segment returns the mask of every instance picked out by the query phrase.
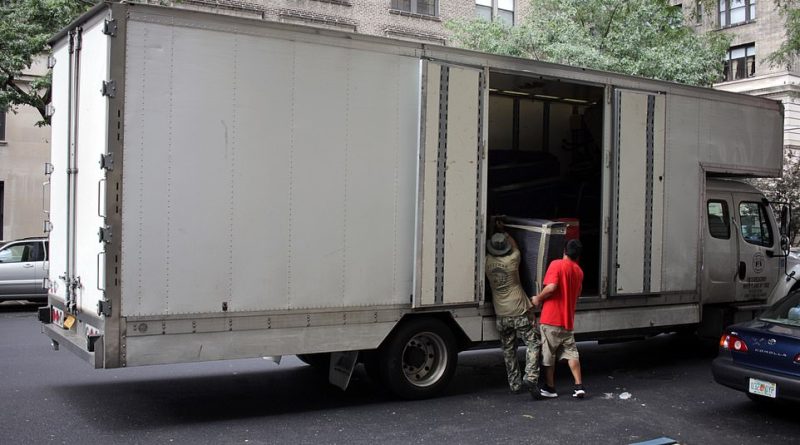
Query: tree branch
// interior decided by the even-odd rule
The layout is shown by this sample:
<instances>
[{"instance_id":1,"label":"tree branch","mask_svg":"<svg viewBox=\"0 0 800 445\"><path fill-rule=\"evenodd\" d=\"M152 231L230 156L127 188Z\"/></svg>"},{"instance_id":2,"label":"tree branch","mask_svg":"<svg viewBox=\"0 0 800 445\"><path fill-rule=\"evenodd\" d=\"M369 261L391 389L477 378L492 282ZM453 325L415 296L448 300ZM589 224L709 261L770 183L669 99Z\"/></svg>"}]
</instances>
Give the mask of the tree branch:
<instances>
[{"instance_id":1,"label":"tree branch","mask_svg":"<svg viewBox=\"0 0 800 445\"><path fill-rule=\"evenodd\" d=\"M610 32L611 25L613 21L620 6L618 3L617 5L615 5L611 12L611 14L608 21L606 25L606 28L601 38L601 47L605 47L604 43L606 38Z\"/></svg>"},{"instance_id":2,"label":"tree branch","mask_svg":"<svg viewBox=\"0 0 800 445\"><path fill-rule=\"evenodd\" d=\"M51 89L48 89L45 95L40 96L34 92L27 92L18 85L16 83L14 74L5 68L1 68L7 77L6 81L2 84L2 89L11 89L22 99L20 102L36 108L43 120L45 122L49 124L50 120L46 113L46 106L49 100Z\"/></svg>"}]
</instances>

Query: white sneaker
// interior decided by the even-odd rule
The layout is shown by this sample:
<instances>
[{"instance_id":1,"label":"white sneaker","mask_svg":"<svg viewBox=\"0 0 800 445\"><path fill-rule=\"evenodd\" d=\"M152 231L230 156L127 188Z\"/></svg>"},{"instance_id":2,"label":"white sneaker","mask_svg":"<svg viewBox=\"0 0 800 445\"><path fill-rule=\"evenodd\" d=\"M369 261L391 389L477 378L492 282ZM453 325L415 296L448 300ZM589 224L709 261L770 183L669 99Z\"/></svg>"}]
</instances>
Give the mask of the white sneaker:
<instances>
[{"instance_id":1,"label":"white sneaker","mask_svg":"<svg viewBox=\"0 0 800 445\"><path fill-rule=\"evenodd\" d=\"M542 397L549 398L555 398L559 396L554 388L546 386L543 386L540 390L540 394Z\"/></svg>"}]
</instances>

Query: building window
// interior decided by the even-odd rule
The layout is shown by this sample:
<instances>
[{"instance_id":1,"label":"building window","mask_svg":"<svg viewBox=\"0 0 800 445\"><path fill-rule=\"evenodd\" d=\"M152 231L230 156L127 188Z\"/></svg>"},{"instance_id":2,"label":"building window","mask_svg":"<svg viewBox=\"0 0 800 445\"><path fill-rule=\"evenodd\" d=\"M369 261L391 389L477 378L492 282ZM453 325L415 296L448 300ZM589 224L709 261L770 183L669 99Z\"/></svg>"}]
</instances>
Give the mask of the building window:
<instances>
[{"instance_id":1,"label":"building window","mask_svg":"<svg viewBox=\"0 0 800 445\"><path fill-rule=\"evenodd\" d=\"M391 8L396 10L403 11L415 14L434 16L438 16L438 0L391 0Z\"/></svg>"},{"instance_id":2,"label":"building window","mask_svg":"<svg viewBox=\"0 0 800 445\"><path fill-rule=\"evenodd\" d=\"M6 139L6 112L4 111L0 111L0 141L5 141Z\"/></svg>"},{"instance_id":3,"label":"building window","mask_svg":"<svg viewBox=\"0 0 800 445\"><path fill-rule=\"evenodd\" d=\"M755 43L731 48L727 54L724 65L723 81L728 81L747 78L755 75Z\"/></svg>"},{"instance_id":4,"label":"building window","mask_svg":"<svg viewBox=\"0 0 800 445\"><path fill-rule=\"evenodd\" d=\"M748 22L754 20L756 17L756 9L755 11L756 0L719 0L719 19L720 27L725 27Z\"/></svg>"},{"instance_id":5,"label":"building window","mask_svg":"<svg viewBox=\"0 0 800 445\"><path fill-rule=\"evenodd\" d=\"M514 0L476 0L476 13L477 17L488 21L497 20L510 26L514 26Z\"/></svg>"}]
</instances>

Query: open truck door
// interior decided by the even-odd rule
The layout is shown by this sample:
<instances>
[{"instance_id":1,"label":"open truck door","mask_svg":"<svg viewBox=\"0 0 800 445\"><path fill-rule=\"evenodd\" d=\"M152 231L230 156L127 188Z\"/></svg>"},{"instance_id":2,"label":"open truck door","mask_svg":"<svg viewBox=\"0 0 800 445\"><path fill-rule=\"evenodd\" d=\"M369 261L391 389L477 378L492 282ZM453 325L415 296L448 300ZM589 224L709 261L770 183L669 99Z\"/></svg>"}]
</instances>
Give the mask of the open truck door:
<instances>
[{"instance_id":1,"label":"open truck door","mask_svg":"<svg viewBox=\"0 0 800 445\"><path fill-rule=\"evenodd\" d=\"M421 64L420 81L421 100L417 198L414 286L413 307L447 304L479 303L483 298L484 203L485 181L485 131L486 73L481 69L444 64L423 60Z\"/></svg>"},{"instance_id":2,"label":"open truck door","mask_svg":"<svg viewBox=\"0 0 800 445\"><path fill-rule=\"evenodd\" d=\"M612 209L612 242L610 272L610 295L656 293L662 291L662 256L664 199L665 119L666 113L665 98L662 94L616 89L615 93L614 176L612 186L616 191Z\"/></svg>"}]
</instances>

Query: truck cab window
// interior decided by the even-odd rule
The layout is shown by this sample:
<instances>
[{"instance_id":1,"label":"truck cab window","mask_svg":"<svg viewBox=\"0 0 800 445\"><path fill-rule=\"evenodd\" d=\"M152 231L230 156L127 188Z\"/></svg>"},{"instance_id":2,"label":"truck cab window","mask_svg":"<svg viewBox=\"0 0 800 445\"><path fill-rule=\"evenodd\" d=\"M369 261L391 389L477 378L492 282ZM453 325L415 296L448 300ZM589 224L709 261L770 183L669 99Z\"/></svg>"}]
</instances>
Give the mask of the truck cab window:
<instances>
[{"instance_id":1,"label":"truck cab window","mask_svg":"<svg viewBox=\"0 0 800 445\"><path fill-rule=\"evenodd\" d=\"M739 213L741 230L742 236L747 243L769 247L773 246L773 235L766 209L762 204L755 202L741 202L739 206Z\"/></svg>"},{"instance_id":2,"label":"truck cab window","mask_svg":"<svg viewBox=\"0 0 800 445\"><path fill-rule=\"evenodd\" d=\"M730 239L730 220L728 210L727 201L709 200L707 206L707 213L708 229L710 234L713 238L724 239Z\"/></svg>"}]
</instances>

